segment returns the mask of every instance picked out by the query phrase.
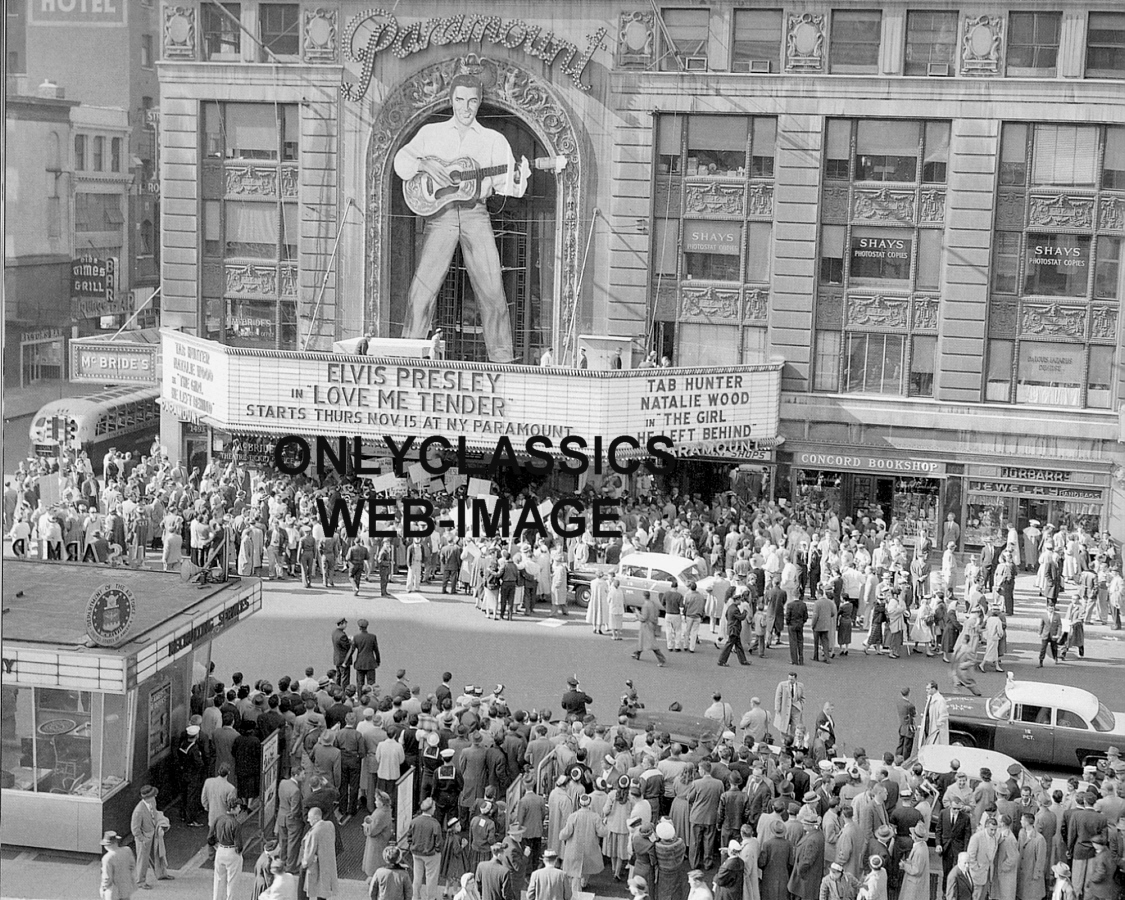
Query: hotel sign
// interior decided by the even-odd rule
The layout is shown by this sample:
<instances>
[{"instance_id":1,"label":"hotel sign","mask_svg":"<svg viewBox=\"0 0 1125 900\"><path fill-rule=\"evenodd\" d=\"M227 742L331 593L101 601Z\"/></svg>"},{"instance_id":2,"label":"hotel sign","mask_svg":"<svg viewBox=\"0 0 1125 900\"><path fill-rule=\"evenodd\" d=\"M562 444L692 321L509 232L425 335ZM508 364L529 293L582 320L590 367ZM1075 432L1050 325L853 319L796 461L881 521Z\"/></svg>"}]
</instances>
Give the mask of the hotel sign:
<instances>
[{"instance_id":1,"label":"hotel sign","mask_svg":"<svg viewBox=\"0 0 1125 900\"><path fill-rule=\"evenodd\" d=\"M100 26L119 27L127 24L127 8L130 0L28 0L29 22L35 25L73 26Z\"/></svg>"},{"instance_id":2,"label":"hotel sign","mask_svg":"<svg viewBox=\"0 0 1125 900\"><path fill-rule=\"evenodd\" d=\"M406 438L442 434L465 435L471 447L493 447L501 435L520 441L535 434L557 439L572 433L590 438L600 435L667 436L676 444L773 439L778 433L781 363L683 369L601 371L450 362L364 357L322 352L250 352L164 329L162 404L187 421L200 416L224 430L262 435L294 434Z\"/></svg>"},{"instance_id":3,"label":"hotel sign","mask_svg":"<svg viewBox=\"0 0 1125 900\"><path fill-rule=\"evenodd\" d=\"M561 59L560 69L582 91L590 90L580 79L595 51L600 48L608 29L602 26L586 38L586 50L580 51L577 45L541 27L516 19L507 19L497 16L459 14L416 21L410 24L401 24L392 13L384 9L373 9L353 16L348 22L343 41L344 52L348 60L361 66L363 80L358 83L341 83L340 91L346 99L358 101L366 95L372 78L375 58L380 52L401 59L434 46L465 44L492 44L533 56L548 67Z\"/></svg>"},{"instance_id":4,"label":"hotel sign","mask_svg":"<svg viewBox=\"0 0 1125 900\"><path fill-rule=\"evenodd\" d=\"M158 384L160 346L153 344L139 344L95 338L70 341L71 381L86 383L117 383Z\"/></svg>"}]
</instances>

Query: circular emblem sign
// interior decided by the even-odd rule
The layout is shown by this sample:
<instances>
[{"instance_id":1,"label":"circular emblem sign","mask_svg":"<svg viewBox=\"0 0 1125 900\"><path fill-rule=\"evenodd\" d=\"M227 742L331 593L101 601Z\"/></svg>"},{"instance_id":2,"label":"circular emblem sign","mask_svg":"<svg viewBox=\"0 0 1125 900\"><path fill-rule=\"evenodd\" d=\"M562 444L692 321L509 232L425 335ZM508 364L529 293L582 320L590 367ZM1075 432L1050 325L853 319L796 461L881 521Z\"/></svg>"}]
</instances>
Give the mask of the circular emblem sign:
<instances>
[{"instance_id":1,"label":"circular emblem sign","mask_svg":"<svg viewBox=\"0 0 1125 900\"><path fill-rule=\"evenodd\" d=\"M128 635L132 627L136 609L136 600L131 591L122 584L108 583L97 588L91 596L86 609L86 628L88 636L97 646L114 647L123 642Z\"/></svg>"}]
</instances>

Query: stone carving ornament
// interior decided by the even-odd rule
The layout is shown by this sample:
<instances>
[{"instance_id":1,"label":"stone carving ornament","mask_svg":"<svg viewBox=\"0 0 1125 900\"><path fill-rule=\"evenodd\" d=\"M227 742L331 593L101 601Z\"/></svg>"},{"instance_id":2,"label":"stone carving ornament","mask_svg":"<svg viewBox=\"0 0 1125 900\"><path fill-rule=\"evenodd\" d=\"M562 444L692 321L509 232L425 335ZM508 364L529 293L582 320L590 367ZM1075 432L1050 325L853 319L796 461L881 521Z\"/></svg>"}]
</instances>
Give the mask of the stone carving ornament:
<instances>
[{"instance_id":1,"label":"stone carving ornament","mask_svg":"<svg viewBox=\"0 0 1125 900\"><path fill-rule=\"evenodd\" d=\"M276 166L241 165L229 165L224 168L225 186L225 194L232 195L277 196L277 179L278 175Z\"/></svg>"},{"instance_id":2,"label":"stone carving ornament","mask_svg":"<svg viewBox=\"0 0 1125 900\"><path fill-rule=\"evenodd\" d=\"M996 338L1014 338L1017 332L1018 304L1013 300L995 300L991 301L989 313L989 336Z\"/></svg>"},{"instance_id":3,"label":"stone carving ornament","mask_svg":"<svg viewBox=\"0 0 1125 900\"><path fill-rule=\"evenodd\" d=\"M726 319L737 320L739 312L740 289L726 289L713 286L685 286L681 290L680 318Z\"/></svg>"},{"instance_id":4,"label":"stone carving ornament","mask_svg":"<svg viewBox=\"0 0 1125 900\"><path fill-rule=\"evenodd\" d=\"M689 182L685 185L685 212L712 215L719 214L742 217L744 208L744 186L740 184L727 184L716 182Z\"/></svg>"},{"instance_id":5,"label":"stone carving ornament","mask_svg":"<svg viewBox=\"0 0 1125 900\"><path fill-rule=\"evenodd\" d=\"M773 205L774 187L773 183L752 182L749 187L749 191L747 203L747 215L755 217L773 218Z\"/></svg>"},{"instance_id":6,"label":"stone carving ornament","mask_svg":"<svg viewBox=\"0 0 1125 900\"><path fill-rule=\"evenodd\" d=\"M1125 196L1103 195L1099 202L1099 225L1102 230L1125 231Z\"/></svg>"},{"instance_id":7,"label":"stone carving ornament","mask_svg":"<svg viewBox=\"0 0 1125 900\"><path fill-rule=\"evenodd\" d=\"M1046 304L1036 304L1026 303L1022 305L1021 332L1026 335L1046 335L1080 340L1085 338L1087 309L1080 307L1065 307L1056 303Z\"/></svg>"},{"instance_id":8,"label":"stone carving ornament","mask_svg":"<svg viewBox=\"0 0 1125 900\"><path fill-rule=\"evenodd\" d=\"M849 197L849 187L838 185L825 185L822 194L823 198L822 221L826 223L839 224L845 224L847 220Z\"/></svg>"},{"instance_id":9,"label":"stone carving ornament","mask_svg":"<svg viewBox=\"0 0 1125 900\"><path fill-rule=\"evenodd\" d=\"M944 222L945 202L946 196L943 190L921 190L919 211L921 224L940 224Z\"/></svg>"},{"instance_id":10,"label":"stone carving ornament","mask_svg":"<svg viewBox=\"0 0 1125 900\"><path fill-rule=\"evenodd\" d=\"M578 286L582 157L570 114L549 85L508 60L492 60L472 54L458 58L448 59L415 72L390 93L375 114L367 154L366 241L367 245L365 281L367 297L366 324L377 327L383 322L390 284L388 264L393 155L413 130L431 115L448 108L448 84L455 75L465 72L476 74L485 84L485 101L519 117L530 127L550 156L566 156L568 165L558 178L558 204L561 211L561 258L556 270L558 309L558 346L562 359L573 357L576 336L572 323L577 310Z\"/></svg>"},{"instance_id":11,"label":"stone carving ornament","mask_svg":"<svg viewBox=\"0 0 1125 900\"><path fill-rule=\"evenodd\" d=\"M929 331L937 331L939 301L937 297L924 296L914 298L912 309L912 326L914 330Z\"/></svg>"},{"instance_id":12,"label":"stone carving ornament","mask_svg":"<svg viewBox=\"0 0 1125 900\"><path fill-rule=\"evenodd\" d=\"M964 21L963 36L961 48L961 74L972 76L987 76L999 74L1002 55L1003 35L1003 18L999 16L982 15L977 17L967 16Z\"/></svg>"},{"instance_id":13,"label":"stone carving ornament","mask_svg":"<svg viewBox=\"0 0 1125 900\"><path fill-rule=\"evenodd\" d=\"M825 17L821 14L803 13L788 15L786 37L786 70L792 72L823 72L824 64L823 54L825 39Z\"/></svg>"},{"instance_id":14,"label":"stone carving ornament","mask_svg":"<svg viewBox=\"0 0 1125 900\"><path fill-rule=\"evenodd\" d=\"M848 328L857 326L882 329L903 329L907 327L907 318L908 302L907 298L891 297L877 294L868 296L858 295L850 295L847 299L846 314Z\"/></svg>"},{"instance_id":15,"label":"stone carving ornament","mask_svg":"<svg viewBox=\"0 0 1125 900\"><path fill-rule=\"evenodd\" d=\"M1031 195L1029 207L1029 224L1033 225L1088 229L1093 227L1094 205L1094 197L1078 197L1059 194L1046 196L1042 195Z\"/></svg>"},{"instance_id":16,"label":"stone carving ornament","mask_svg":"<svg viewBox=\"0 0 1125 900\"><path fill-rule=\"evenodd\" d=\"M1116 341L1118 316L1118 308L1114 306L1096 306L1091 309L1091 336L1093 340L1108 341Z\"/></svg>"},{"instance_id":17,"label":"stone carving ornament","mask_svg":"<svg viewBox=\"0 0 1125 900\"><path fill-rule=\"evenodd\" d=\"M760 288L747 288L745 291L744 320L748 322L766 322L768 318L768 304L769 294L768 289Z\"/></svg>"},{"instance_id":18,"label":"stone carving ornament","mask_svg":"<svg viewBox=\"0 0 1125 900\"><path fill-rule=\"evenodd\" d=\"M224 293L230 295L260 295L272 297L277 294L277 267L251 264L243 265L228 264L225 268L226 289Z\"/></svg>"},{"instance_id":19,"label":"stone carving ornament","mask_svg":"<svg viewBox=\"0 0 1125 900\"><path fill-rule=\"evenodd\" d=\"M617 62L619 67L645 67L653 62L655 47L655 23L652 9L620 13L617 52Z\"/></svg>"},{"instance_id":20,"label":"stone carving ornament","mask_svg":"<svg viewBox=\"0 0 1125 900\"><path fill-rule=\"evenodd\" d=\"M897 224L904 223L913 224L915 217L915 194L913 190L894 190L886 188L878 189L857 189L855 193L853 218L868 221L885 221Z\"/></svg>"},{"instance_id":21,"label":"stone carving ornament","mask_svg":"<svg viewBox=\"0 0 1125 900\"><path fill-rule=\"evenodd\" d=\"M337 25L338 9L317 7L304 9L304 24L302 46L304 60L309 63L335 63L338 55L338 30Z\"/></svg>"},{"instance_id":22,"label":"stone carving ornament","mask_svg":"<svg viewBox=\"0 0 1125 900\"><path fill-rule=\"evenodd\" d=\"M196 11L193 7L168 5L164 7L163 45L162 59L195 60L196 26Z\"/></svg>"}]
</instances>

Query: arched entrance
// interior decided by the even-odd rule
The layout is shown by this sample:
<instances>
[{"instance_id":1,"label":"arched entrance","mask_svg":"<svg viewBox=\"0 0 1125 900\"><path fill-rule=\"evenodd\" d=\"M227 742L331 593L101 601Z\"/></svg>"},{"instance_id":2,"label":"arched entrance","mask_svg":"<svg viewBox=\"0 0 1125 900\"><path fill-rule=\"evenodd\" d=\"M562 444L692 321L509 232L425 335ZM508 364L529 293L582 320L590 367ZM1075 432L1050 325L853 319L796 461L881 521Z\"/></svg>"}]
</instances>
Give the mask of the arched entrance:
<instances>
[{"instance_id":1,"label":"arched entrance","mask_svg":"<svg viewBox=\"0 0 1125 900\"><path fill-rule=\"evenodd\" d=\"M531 363L538 346L553 346L563 361L572 357L578 285L580 204L578 192L581 164L578 142L569 115L549 86L508 61L487 60L473 55L436 64L411 76L388 97L376 116L368 151L366 322L382 335L394 337L401 333L406 291L414 271L416 237L423 224L402 201L401 183L393 171L393 155L425 122L449 116L448 83L458 72L476 73L485 84L485 100L479 115L482 124L506 134L516 156L565 156L569 166L560 176L534 171L528 194L520 201L499 197L490 202L505 281L517 358ZM434 322L445 330L450 359L486 359L472 289L457 256L439 296Z\"/></svg>"}]
</instances>

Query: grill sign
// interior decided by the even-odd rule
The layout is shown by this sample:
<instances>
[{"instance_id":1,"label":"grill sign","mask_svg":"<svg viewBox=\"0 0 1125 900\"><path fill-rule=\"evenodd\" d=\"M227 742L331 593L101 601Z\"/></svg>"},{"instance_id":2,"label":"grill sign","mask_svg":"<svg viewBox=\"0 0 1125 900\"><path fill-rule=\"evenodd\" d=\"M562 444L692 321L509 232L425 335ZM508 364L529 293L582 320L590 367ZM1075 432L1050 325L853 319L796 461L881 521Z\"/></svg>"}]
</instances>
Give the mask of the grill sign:
<instances>
[{"instance_id":1,"label":"grill sign","mask_svg":"<svg viewBox=\"0 0 1125 900\"><path fill-rule=\"evenodd\" d=\"M78 297L102 297L106 294L108 265L106 261L90 257L84 257L71 263L71 296Z\"/></svg>"}]
</instances>

